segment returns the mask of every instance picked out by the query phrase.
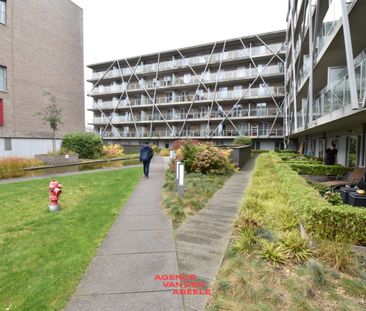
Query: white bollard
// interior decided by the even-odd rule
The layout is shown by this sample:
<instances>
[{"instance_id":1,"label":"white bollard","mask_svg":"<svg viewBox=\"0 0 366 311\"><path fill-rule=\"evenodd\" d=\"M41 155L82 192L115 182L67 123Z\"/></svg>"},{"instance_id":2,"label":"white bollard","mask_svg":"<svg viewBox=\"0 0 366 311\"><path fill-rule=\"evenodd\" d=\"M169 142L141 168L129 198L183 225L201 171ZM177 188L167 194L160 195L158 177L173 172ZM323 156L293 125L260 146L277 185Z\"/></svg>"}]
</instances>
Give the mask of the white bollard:
<instances>
[{"instance_id":1,"label":"white bollard","mask_svg":"<svg viewBox=\"0 0 366 311\"><path fill-rule=\"evenodd\" d=\"M176 163L176 188L178 188L179 171L179 166L181 163L182 162L178 161Z\"/></svg>"},{"instance_id":2,"label":"white bollard","mask_svg":"<svg viewBox=\"0 0 366 311\"><path fill-rule=\"evenodd\" d=\"M184 195L184 177L185 169L184 164L179 164L179 170L178 187L178 195L181 197L185 196Z\"/></svg>"},{"instance_id":3,"label":"white bollard","mask_svg":"<svg viewBox=\"0 0 366 311\"><path fill-rule=\"evenodd\" d=\"M173 160L176 158L176 153L173 149L171 152L170 150L170 159Z\"/></svg>"}]
</instances>

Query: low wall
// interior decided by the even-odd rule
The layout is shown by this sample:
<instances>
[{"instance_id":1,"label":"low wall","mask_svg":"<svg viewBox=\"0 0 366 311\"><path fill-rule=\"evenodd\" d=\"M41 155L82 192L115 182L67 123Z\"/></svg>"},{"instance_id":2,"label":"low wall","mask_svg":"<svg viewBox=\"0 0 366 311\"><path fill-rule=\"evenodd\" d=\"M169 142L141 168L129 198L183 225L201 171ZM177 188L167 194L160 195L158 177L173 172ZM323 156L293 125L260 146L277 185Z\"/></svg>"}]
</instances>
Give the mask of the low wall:
<instances>
[{"instance_id":1,"label":"low wall","mask_svg":"<svg viewBox=\"0 0 366 311\"><path fill-rule=\"evenodd\" d=\"M233 150L231 156L231 160L239 166L239 168L242 168L251 158L251 146L240 146L236 147L232 146L230 148Z\"/></svg>"},{"instance_id":2,"label":"low wall","mask_svg":"<svg viewBox=\"0 0 366 311\"><path fill-rule=\"evenodd\" d=\"M50 156L45 154L37 154L39 155L35 155L35 158L48 164L55 165L57 165L66 164L79 162L79 156L77 155L71 155L65 156L67 155Z\"/></svg>"}]
</instances>

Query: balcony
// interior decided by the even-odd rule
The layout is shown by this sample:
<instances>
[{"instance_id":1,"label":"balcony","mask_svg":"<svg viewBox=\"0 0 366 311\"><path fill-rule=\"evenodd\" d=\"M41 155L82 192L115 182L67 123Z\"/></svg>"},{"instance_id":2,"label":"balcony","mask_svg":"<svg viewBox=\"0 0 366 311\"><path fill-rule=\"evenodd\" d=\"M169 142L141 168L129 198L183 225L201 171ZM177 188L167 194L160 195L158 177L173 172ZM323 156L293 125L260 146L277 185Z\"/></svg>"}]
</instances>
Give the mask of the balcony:
<instances>
[{"instance_id":1,"label":"balcony","mask_svg":"<svg viewBox=\"0 0 366 311\"><path fill-rule=\"evenodd\" d=\"M185 95L173 96L171 98L161 97L157 97L155 103L157 104L170 103L181 102L202 101L223 100L238 99L242 97L245 98L270 97L273 96L284 96L284 87L280 86L274 86L264 87L257 88L251 88L239 90L225 91L218 91L215 93L212 92L208 93L197 93L196 95L192 94ZM151 100L145 97L144 96L145 100L135 100L134 104L140 105L147 104L151 104ZM108 94L109 89L95 89L95 94ZM126 99L124 100L125 106L132 105L130 100ZM113 88L113 93L119 94L116 91L116 87ZM96 105L92 106L96 108Z\"/></svg>"},{"instance_id":2,"label":"balcony","mask_svg":"<svg viewBox=\"0 0 366 311\"><path fill-rule=\"evenodd\" d=\"M349 77L346 69L340 73L339 72L338 78L330 83L319 92L315 97L313 105L313 118L309 125L316 123L318 119L331 114L337 110L342 112L339 116L344 116L346 110L345 107L351 106L350 91ZM366 52L364 51L358 55L354 61L355 65L357 92L359 107L363 106L366 90ZM306 126L299 123L295 132L302 131ZM299 114L298 119L299 121Z\"/></svg>"},{"instance_id":3,"label":"balcony","mask_svg":"<svg viewBox=\"0 0 366 311\"><path fill-rule=\"evenodd\" d=\"M246 59L250 57L267 56L279 51L281 52L285 52L284 48L281 49L282 43L274 44L268 45L269 49L265 46L249 47L246 49L235 50L226 52L224 54L220 53L215 53L213 54L209 63L216 63L221 61L221 57L223 62L233 60ZM211 55L202 55L204 56L199 56L176 60L165 61L158 64L156 63L137 66L135 72L138 74L156 72L157 70L162 71L183 68L189 66L206 65ZM120 70L115 68L107 72L93 72L91 80L100 80L103 76L103 79L120 77L122 72L122 76L131 76L134 72L129 68L123 68Z\"/></svg>"},{"instance_id":4,"label":"balcony","mask_svg":"<svg viewBox=\"0 0 366 311\"><path fill-rule=\"evenodd\" d=\"M207 73L203 75L203 77L192 76L188 78L182 77L178 77L169 81L142 81L139 83L125 83L121 85L103 86L95 88L90 94L91 96L113 93L120 93L126 91L140 91L153 89L157 88L185 86L190 85L198 85L201 81L205 83L214 83L228 80L243 79L251 79L258 76L258 71L263 76L280 75L284 73L284 68L281 66L274 65L263 68L258 68L258 70L254 68L239 70L230 71L218 73Z\"/></svg>"},{"instance_id":5,"label":"balcony","mask_svg":"<svg viewBox=\"0 0 366 311\"><path fill-rule=\"evenodd\" d=\"M127 139L141 139L145 138L156 139L175 139L179 137L190 138L206 139L212 136L213 139L228 139L233 138L237 136L249 136L252 138L283 138L283 129L277 128L271 130L267 129L259 130L239 130L239 132L235 130L226 130L211 132L207 133L201 130L188 130L182 131L181 135L179 136L179 131L172 132L171 130L161 131L153 131L151 134L149 131L143 130L139 132L132 132L120 130L117 134L116 131L112 132L105 132L102 138L113 138L118 139L122 138Z\"/></svg>"},{"instance_id":6,"label":"balcony","mask_svg":"<svg viewBox=\"0 0 366 311\"><path fill-rule=\"evenodd\" d=\"M256 109L236 109L232 111L219 112L215 111L210 114L207 112L201 112L197 113L193 112L187 113L182 113L174 112L158 114L142 114L136 113L132 118L132 114L128 113L124 116L118 115L111 117L101 116L103 117L94 117L91 124L106 124L110 123L115 124L130 123L139 122L137 123L166 122L163 120L178 122L184 122L185 120L192 121L222 120L226 114L231 119L256 118L254 119L267 118L275 118L279 113L279 109L267 108L260 108Z\"/></svg>"}]
</instances>

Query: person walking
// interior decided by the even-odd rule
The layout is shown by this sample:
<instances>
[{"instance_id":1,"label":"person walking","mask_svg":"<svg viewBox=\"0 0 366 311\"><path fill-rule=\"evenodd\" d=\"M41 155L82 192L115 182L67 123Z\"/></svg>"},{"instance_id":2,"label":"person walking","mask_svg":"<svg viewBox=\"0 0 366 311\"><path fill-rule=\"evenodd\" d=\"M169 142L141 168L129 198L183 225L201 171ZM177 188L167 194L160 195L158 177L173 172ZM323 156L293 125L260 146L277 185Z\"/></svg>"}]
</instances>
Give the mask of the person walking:
<instances>
[{"instance_id":1,"label":"person walking","mask_svg":"<svg viewBox=\"0 0 366 311\"><path fill-rule=\"evenodd\" d=\"M331 146L331 147L326 149L325 154L326 155L325 160L325 164L328 165L335 165L336 163L337 154L338 150L337 151L336 146L333 142Z\"/></svg>"},{"instance_id":2,"label":"person walking","mask_svg":"<svg viewBox=\"0 0 366 311\"><path fill-rule=\"evenodd\" d=\"M143 166L144 176L145 178L149 178L149 170L150 162L154 154L153 149L150 147L148 142L145 142L140 151L140 162L143 162Z\"/></svg>"}]
</instances>

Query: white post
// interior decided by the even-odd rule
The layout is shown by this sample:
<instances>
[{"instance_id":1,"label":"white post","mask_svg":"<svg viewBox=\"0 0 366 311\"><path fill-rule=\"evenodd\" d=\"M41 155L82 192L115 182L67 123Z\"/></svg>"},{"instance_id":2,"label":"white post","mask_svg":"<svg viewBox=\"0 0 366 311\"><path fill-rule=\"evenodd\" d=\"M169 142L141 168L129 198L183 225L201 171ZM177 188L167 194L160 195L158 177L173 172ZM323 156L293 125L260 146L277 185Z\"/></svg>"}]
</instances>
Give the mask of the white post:
<instances>
[{"instance_id":1,"label":"white post","mask_svg":"<svg viewBox=\"0 0 366 311\"><path fill-rule=\"evenodd\" d=\"M170 159L173 160L176 158L176 152L173 150L174 151L170 151Z\"/></svg>"},{"instance_id":2,"label":"white post","mask_svg":"<svg viewBox=\"0 0 366 311\"><path fill-rule=\"evenodd\" d=\"M181 197L185 196L184 195L184 171L185 169L184 164L179 164L179 168L178 185L178 195Z\"/></svg>"},{"instance_id":3,"label":"white post","mask_svg":"<svg viewBox=\"0 0 366 311\"><path fill-rule=\"evenodd\" d=\"M176 163L176 186L178 190L178 186L179 172L179 166L181 163L182 162L178 161Z\"/></svg>"}]
</instances>

